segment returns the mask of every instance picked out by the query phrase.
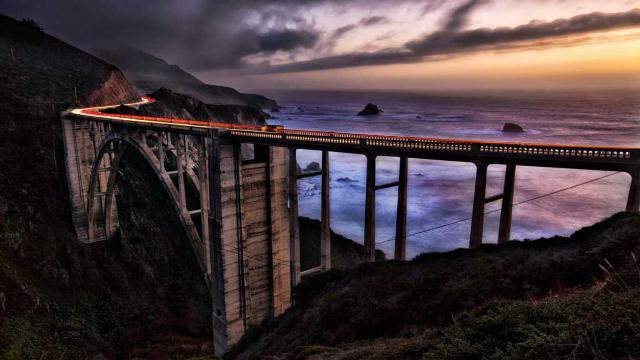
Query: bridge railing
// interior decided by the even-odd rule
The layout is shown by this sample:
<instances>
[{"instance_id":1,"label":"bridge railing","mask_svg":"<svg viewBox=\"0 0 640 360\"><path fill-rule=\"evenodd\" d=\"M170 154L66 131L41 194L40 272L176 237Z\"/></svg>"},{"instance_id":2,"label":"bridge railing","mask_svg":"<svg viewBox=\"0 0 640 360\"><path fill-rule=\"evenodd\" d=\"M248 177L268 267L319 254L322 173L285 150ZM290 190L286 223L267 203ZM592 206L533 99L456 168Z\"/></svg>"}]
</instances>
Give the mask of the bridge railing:
<instances>
[{"instance_id":1,"label":"bridge railing","mask_svg":"<svg viewBox=\"0 0 640 360\"><path fill-rule=\"evenodd\" d=\"M362 146L380 150L389 149L395 149L419 152L442 152L466 154L480 156L543 157L590 160L613 160L619 162L637 162L640 158L639 149L628 147L593 146L529 143L503 142L488 142L469 140L407 137L399 136L343 133L300 130L283 130L279 132L268 132L240 129L233 129L228 132L233 137L261 139L276 139L284 142L299 143L314 143L350 146Z\"/></svg>"},{"instance_id":2,"label":"bridge railing","mask_svg":"<svg viewBox=\"0 0 640 360\"><path fill-rule=\"evenodd\" d=\"M276 140L282 142L336 145L342 147L362 147L380 151L395 150L413 152L432 152L456 154L466 154L477 157L488 156L526 158L574 159L592 161L599 161L603 160L635 164L640 161L640 149L628 147L591 146L530 143L481 141L399 136L317 131L309 130L283 129L283 127L222 123L194 120L135 115L111 114L92 109L83 111L82 115L88 116L116 118L121 121L125 122L129 121L134 122L138 121L162 124L174 124L182 126L208 128L215 128L226 130L228 135L235 137L254 139L261 141L268 140Z\"/></svg>"}]
</instances>

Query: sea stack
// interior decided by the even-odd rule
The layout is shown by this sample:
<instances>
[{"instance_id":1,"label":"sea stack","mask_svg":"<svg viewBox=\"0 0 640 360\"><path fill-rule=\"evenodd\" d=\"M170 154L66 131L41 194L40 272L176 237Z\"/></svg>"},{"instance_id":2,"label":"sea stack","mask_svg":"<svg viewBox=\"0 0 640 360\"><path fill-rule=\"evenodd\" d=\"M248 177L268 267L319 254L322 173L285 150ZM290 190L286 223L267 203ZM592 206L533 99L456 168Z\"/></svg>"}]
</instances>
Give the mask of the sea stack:
<instances>
[{"instance_id":1,"label":"sea stack","mask_svg":"<svg viewBox=\"0 0 640 360\"><path fill-rule=\"evenodd\" d=\"M524 132L524 130L520 125L513 123L505 123L503 127L502 132L518 133L523 132Z\"/></svg>"},{"instance_id":2,"label":"sea stack","mask_svg":"<svg viewBox=\"0 0 640 360\"><path fill-rule=\"evenodd\" d=\"M359 116L363 116L378 115L384 111L376 105L371 103L368 103L363 110L358 113Z\"/></svg>"},{"instance_id":3,"label":"sea stack","mask_svg":"<svg viewBox=\"0 0 640 360\"><path fill-rule=\"evenodd\" d=\"M312 162L308 164L304 170L306 172L313 172L320 171L321 169L321 167L319 163L317 162Z\"/></svg>"}]
</instances>

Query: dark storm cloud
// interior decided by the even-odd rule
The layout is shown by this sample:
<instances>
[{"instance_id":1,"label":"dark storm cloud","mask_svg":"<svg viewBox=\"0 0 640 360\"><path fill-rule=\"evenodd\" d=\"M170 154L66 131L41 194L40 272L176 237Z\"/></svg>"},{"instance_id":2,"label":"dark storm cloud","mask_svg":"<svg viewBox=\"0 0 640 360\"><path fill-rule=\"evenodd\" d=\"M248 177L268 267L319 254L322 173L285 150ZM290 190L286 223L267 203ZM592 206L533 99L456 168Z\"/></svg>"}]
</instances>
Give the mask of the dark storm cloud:
<instances>
[{"instance_id":1,"label":"dark storm cloud","mask_svg":"<svg viewBox=\"0 0 640 360\"><path fill-rule=\"evenodd\" d=\"M131 0L0 0L0 13L20 18L32 18L42 25L46 31L84 49L127 46L147 51L192 70L204 70L239 67L244 66L247 56L287 51L290 56L300 50L312 48L317 45L319 37L323 34L306 15L311 7L325 5L348 8L361 8L366 6L366 0L186 0L161 1ZM386 6L396 6L399 1L420 3L425 0L380 0L375 4L378 8ZM370 25L382 19L370 18Z\"/></svg>"},{"instance_id":2,"label":"dark storm cloud","mask_svg":"<svg viewBox=\"0 0 640 360\"><path fill-rule=\"evenodd\" d=\"M600 31L612 30L636 26L640 26L640 9L635 9L627 12L615 13L593 13L547 22L533 21L525 25L512 28L482 29L459 31L452 31L442 30L428 35L423 38L406 43L404 47L384 50L370 53L355 53L275 66L269 69L265 69L266 72L291 72L330 69L370 65L380 65L416 62L473 52L481 50L520 48L526 42L545 40ZM545 41L545 46L549 46L549 41Z\"/></svg>"},{"instance_id":3,"label":"dark storm cloud","mask_svg":"<svg viewBox=\"0 0 640 360\"><path fill-rule=\"evenodd\" d=\"M285 29L286 30L275 31L263 34L257 34L258 42L260 46L255 52L274 52L280 50L291 50L299 47L306 48L311 48L318 42L318 34L310 31Z\"/></svg>"}]
</instances>

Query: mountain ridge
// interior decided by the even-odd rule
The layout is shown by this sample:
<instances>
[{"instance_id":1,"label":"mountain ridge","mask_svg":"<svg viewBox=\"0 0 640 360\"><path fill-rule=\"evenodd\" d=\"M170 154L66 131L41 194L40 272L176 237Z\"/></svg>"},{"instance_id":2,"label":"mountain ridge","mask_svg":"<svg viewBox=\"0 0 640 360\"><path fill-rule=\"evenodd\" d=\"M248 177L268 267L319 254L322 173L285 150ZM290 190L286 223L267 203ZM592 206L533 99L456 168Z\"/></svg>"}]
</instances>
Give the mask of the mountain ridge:
<instances>
[{"instance_id":1,"label":"mountain ridge","mask_svg":"<svg viewBox=\"0 0 640 360\"><path fill-rule=\"evenodd\" d=\"M171 89L176 92L194 97L208 104L221 104L246 105L269 111L277 110L279 106L276 101L259 94L248 94L242 93L230 87L217 85L207 84L175 64L171 65L164 60L158 57L140 50L125 47L117 49L93 49L93 53L120 68L128 78L141 93L150 93L162 87Z\"/></svg>"}]
</instances>

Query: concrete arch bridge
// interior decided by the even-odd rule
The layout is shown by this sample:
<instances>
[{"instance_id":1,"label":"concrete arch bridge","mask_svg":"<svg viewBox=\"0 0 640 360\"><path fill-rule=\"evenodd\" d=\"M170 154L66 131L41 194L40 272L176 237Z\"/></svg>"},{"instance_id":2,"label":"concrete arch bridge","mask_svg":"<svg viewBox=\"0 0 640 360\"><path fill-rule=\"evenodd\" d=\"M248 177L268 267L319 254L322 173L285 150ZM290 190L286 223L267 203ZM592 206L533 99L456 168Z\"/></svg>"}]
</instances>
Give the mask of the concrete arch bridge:
<instances>
[{"instance_id":1,"label":"concrete arch bridge","mask_svg":"<svg viewBox=\"0 0 640 360\"><path fill-rule=\"evenodd\" d=\"M529 166L619 171L629 173L632 179L627 204L627 211L638 211L640 207L640 148L476 141L296 130L275 126L253 126L180 119L105 113L101 110L114 106L75 109L64 113L62 117L66 155L66 165L74 225L80 242L102 242L118 230L118 216L114 184L125 149L134 149L145 158L169 195L200 264L212 296L215 353L222 354L245 333L248 327L284 312L292 304L292 289L304 275L331 268L330 239L329 152L363 153L367 160L365 220L365 248L369 259L373 262L375 254L375 191L398 186L397 214L394 258L405 260L407 230L408 158L469 162L477 166L469 247L476 247L482 243L485 204L494 201L502 202L498 242L509 240L516 166ZM311 176L321 176L321 266L301 272L298 226L297 179ZM376 159L380 155L400 158L398 182L376 184ZM297 148L322 151L322 166L319 172L298 174L296 164ZM493 164L507 165L503 193L486 197L487 167ZM189 202L185 192L188 185L197 190L198 202ZM145 97L138 102L127 105L136 107L155 100Z\"/></svg>"}]
</instances>

